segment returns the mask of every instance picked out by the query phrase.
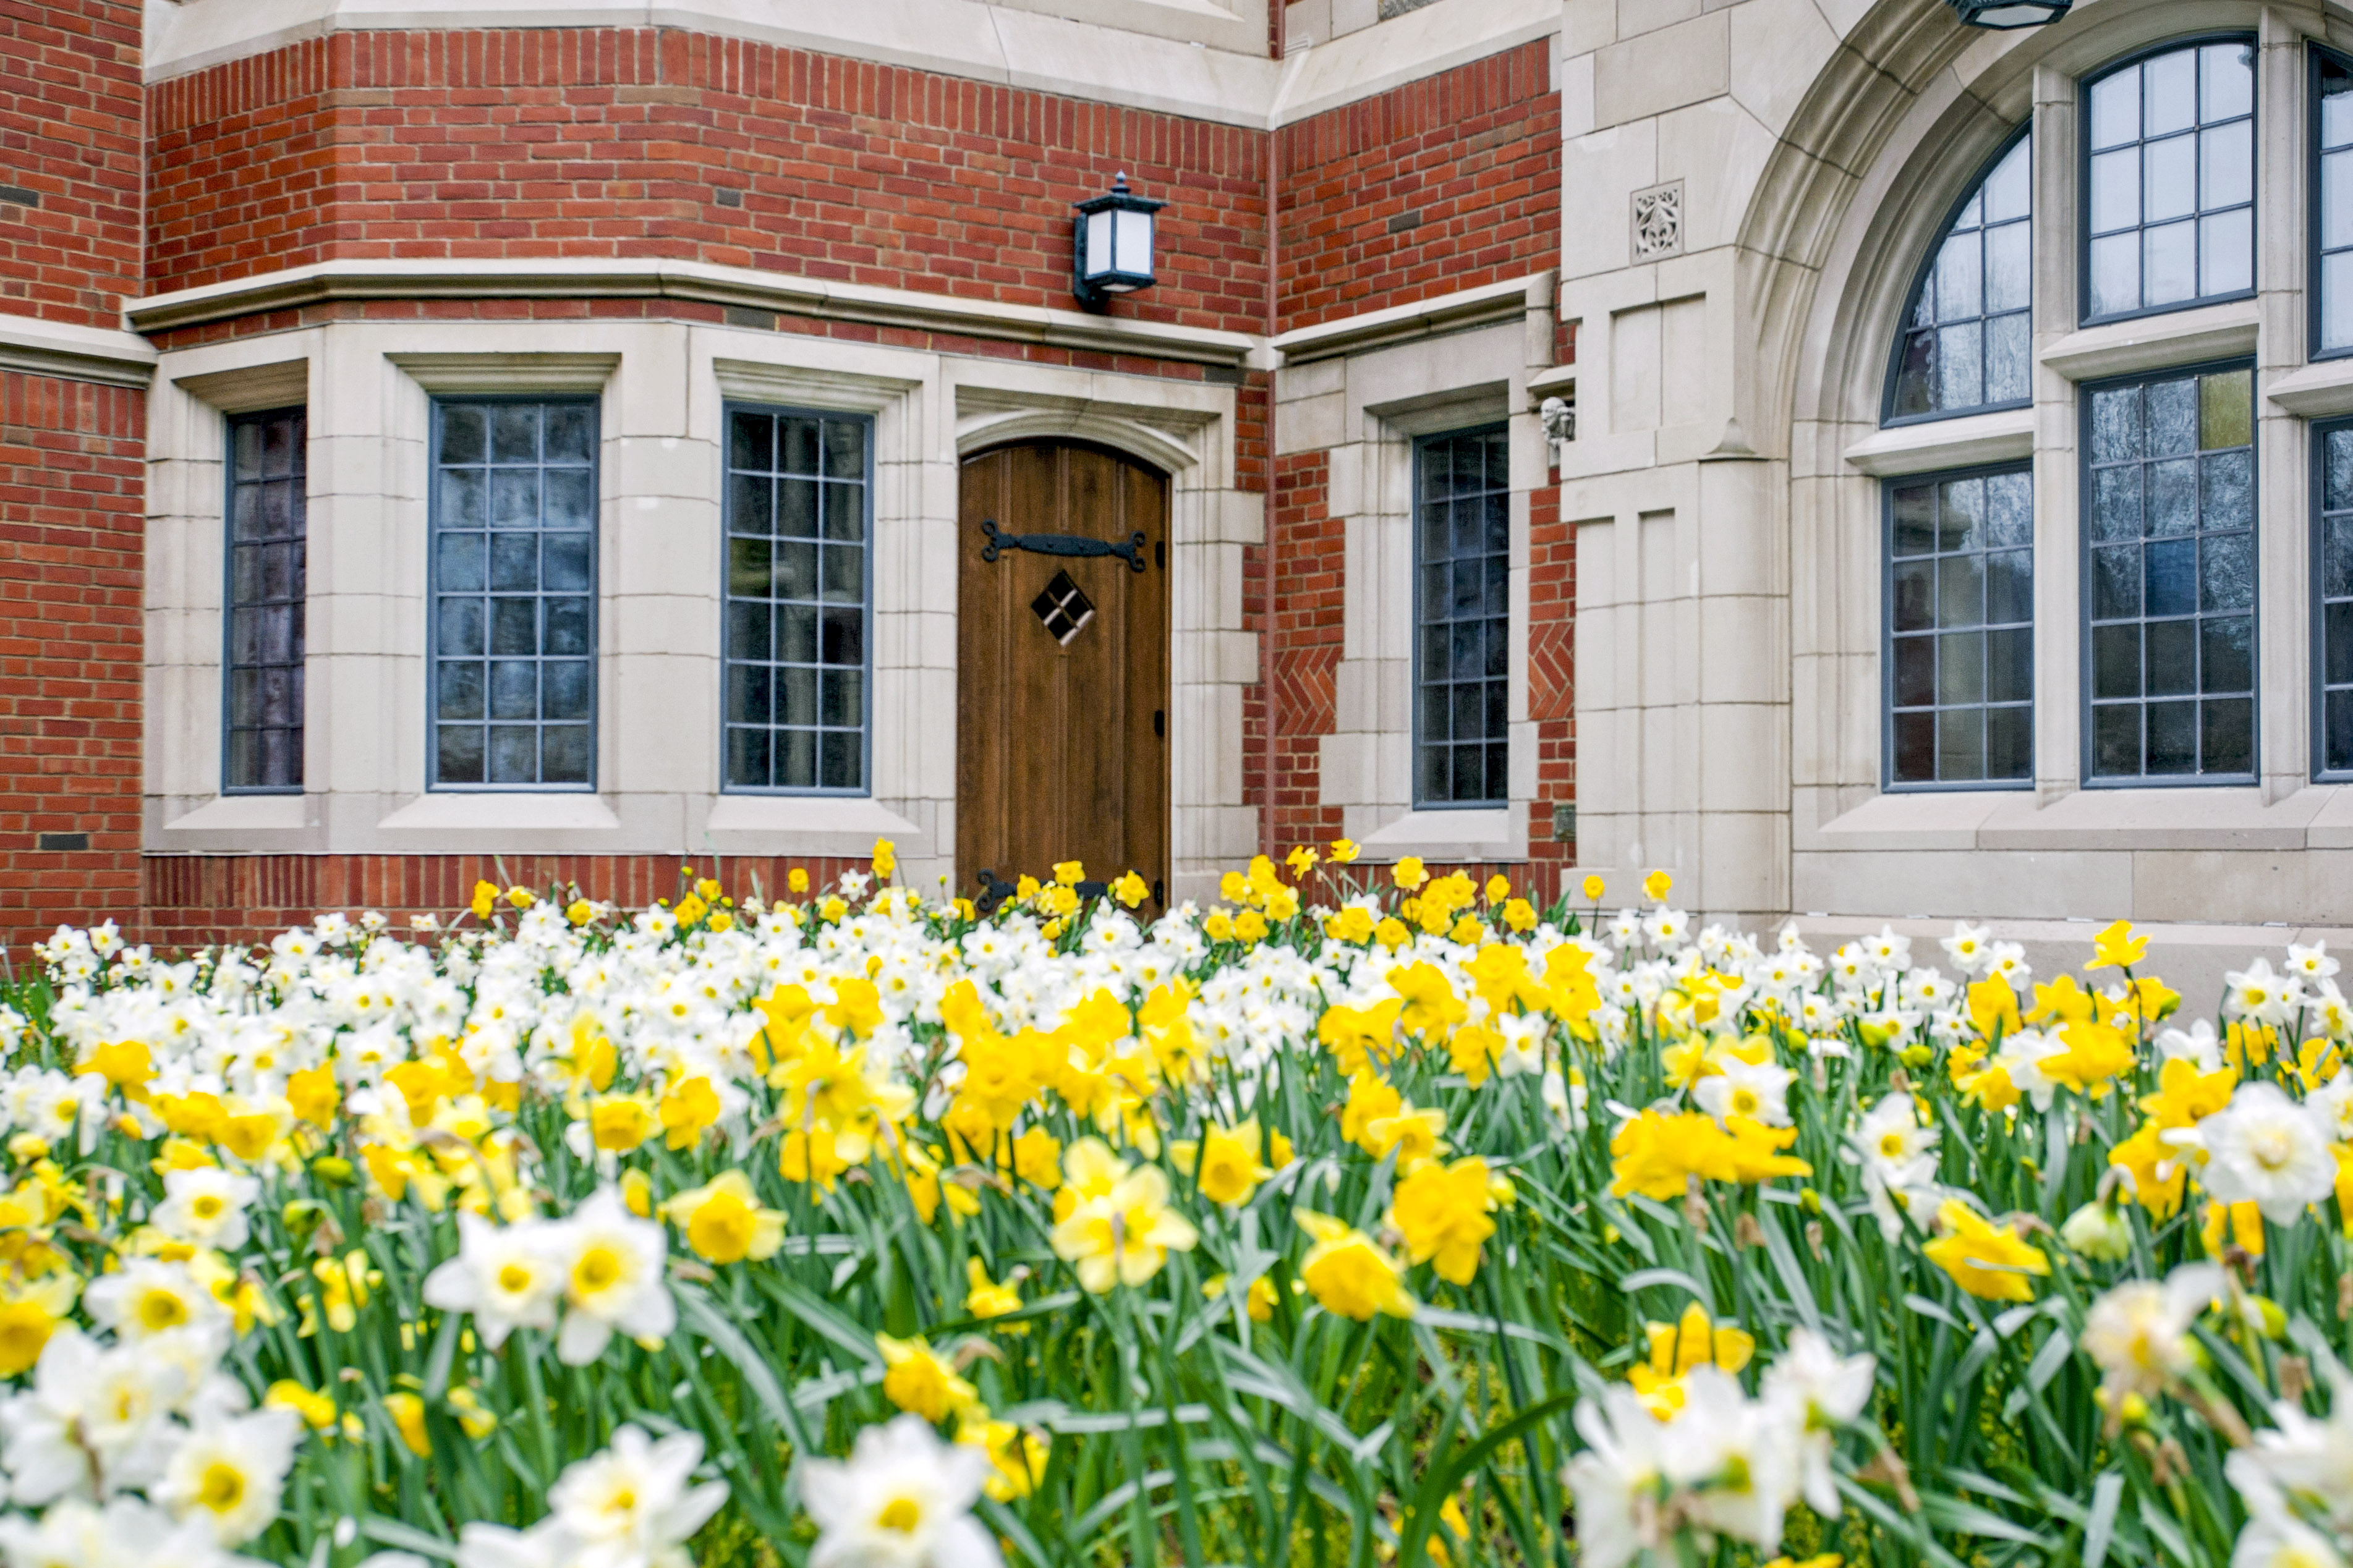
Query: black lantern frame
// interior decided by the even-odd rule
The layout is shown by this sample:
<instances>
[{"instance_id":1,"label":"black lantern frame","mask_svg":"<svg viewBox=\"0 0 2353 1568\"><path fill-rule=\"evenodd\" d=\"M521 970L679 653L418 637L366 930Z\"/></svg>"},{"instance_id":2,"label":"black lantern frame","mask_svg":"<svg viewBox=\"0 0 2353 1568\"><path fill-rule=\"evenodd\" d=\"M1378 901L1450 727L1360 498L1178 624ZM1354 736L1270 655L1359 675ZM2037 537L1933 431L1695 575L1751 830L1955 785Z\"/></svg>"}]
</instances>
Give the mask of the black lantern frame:
<instances>
[{"instance_id":1,"label":"black lantern frame","mask_svg":"<svg viewBox=\"0 0 2353 1568\"><path fill-rule=\"evenodd\" d=\"M1991 30L2009 30L2044 26L2057 21L2069 12L2073 0L1947 0L1964 26Z\"/></svg>"},{"instance_id":2,"label":"black lantern frame","mask_svg":"<svg viewBox=\"0 0 2353 1568\"><path fill-rule=\"evenodd\" d=\"M1075 204L1073 232L1073 293L1082 305L1100 309L1113 296L1148 288L1155 283L1155 214L1168 204L1133 194L1123 172L1116 175L1110 193ZM1134 267L1140 249L1142 268ZM1097 247L1091 252L1091 237Z\"/></svg>"}]
</instances>

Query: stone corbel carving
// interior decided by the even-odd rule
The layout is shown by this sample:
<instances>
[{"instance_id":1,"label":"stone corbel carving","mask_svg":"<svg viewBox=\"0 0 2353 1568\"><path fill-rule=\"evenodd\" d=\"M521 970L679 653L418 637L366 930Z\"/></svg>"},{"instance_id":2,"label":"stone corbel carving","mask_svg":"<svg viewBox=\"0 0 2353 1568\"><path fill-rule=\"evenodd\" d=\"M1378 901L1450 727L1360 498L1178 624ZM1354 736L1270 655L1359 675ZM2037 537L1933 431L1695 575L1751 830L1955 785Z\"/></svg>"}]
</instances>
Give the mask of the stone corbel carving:
<instances>
[{"instance_id":1,"label":"stone corbel carving","mask_svg":"<svg viewBox=\"0 0 2353 1568\"><path fill-rule=\"evenodd\" d=\"M1546 397L1539 405L1538 414L1548 446L1549 466L1557 467L1559 460L1558 446L1574 440L1576 436L1576 410L1573 405L1559 396Z\"/></svg>"}]
</instances>

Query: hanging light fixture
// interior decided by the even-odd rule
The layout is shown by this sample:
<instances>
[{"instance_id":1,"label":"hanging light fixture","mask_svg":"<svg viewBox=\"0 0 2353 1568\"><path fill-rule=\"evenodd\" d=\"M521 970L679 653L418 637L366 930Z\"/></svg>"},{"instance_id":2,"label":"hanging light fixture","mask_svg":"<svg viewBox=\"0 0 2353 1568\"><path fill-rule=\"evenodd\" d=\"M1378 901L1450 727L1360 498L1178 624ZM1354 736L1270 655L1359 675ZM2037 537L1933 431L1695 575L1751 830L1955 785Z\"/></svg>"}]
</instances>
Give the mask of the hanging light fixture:
<instances>
[{"instance_id":1,"label":"hanging light fixture","mask_svg":"<svg viewBox=\"0 0 2353 1568\"><path fill-rule=\"evenodd\" d=\"M1074 295L1085 306L1099 307L1111 297L1149 287L1155 282L1154 267L1155 216L1166 203L1133 195L1122 172L1115 178L1111 193L1075 204L1078 216L1074 223Z\"/></svg>"},{"instance_id":2,"label":"hanging light fixture","mask_svg":"<svg viewBox=\"0 0 2353 1568\"><path fill-rule=\"evenodd\" d=\"M2068 12L2073 0L1947 0L1963 25L1985 29L2004 30L2044 26L2059 20Z\"/></svg>"}]
</instances>

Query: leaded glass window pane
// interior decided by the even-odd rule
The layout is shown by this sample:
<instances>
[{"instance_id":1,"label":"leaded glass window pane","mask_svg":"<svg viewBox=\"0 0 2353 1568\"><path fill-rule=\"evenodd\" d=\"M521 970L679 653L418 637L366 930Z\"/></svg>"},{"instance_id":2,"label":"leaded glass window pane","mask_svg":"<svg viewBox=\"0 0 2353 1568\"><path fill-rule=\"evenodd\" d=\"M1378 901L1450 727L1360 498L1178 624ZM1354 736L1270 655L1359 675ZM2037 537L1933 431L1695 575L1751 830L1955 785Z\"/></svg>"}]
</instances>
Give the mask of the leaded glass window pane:
<instances>
[{"instance_id":1,"label":"leaded glass window pane","mask_svg":"<svg viewBox=\"0 0 2353 1568\"><path fill-rule=\"evenodd\" d=\"M868 788L871 567L870 424L864 417L730 407L728 421L723 682L724 777L728 790L864 793Z\"/></svg>"},{"instance_id":2,"label":"leaded glass window pane","mask_svg":"<svg viewBox=\"0 0 2353 1568\"><path fill-rule=\"evenodd\" d=\"M2188 47L2122 68L2089 84L2087 117L2089 183L2084 203L2088 238L2086 321L2099 320L2247 294L2253 288L2253 44L2247 40Z\"/></svg>"},{"instance_id":3,"label":"leaded glass window pane","mask_svg":"<svg viewBox=\"0 0 2353 1568\"><path fill-rule=\"evenodd\" d=\"M2094 779L2201 782L2249 780L2254 773L2254 634L2255 577L2252 371L2244 367L2200 374L2172 374L2090 390L2084 529L2090 773Z\"/></svg>"},{"instance_id":4,"label":"leaded glass window pane","mask_svg":"<svg viewBox=\"0 0 2353 1568\"><path fill-rule=\"evenodd\" d=\"M2318 621L2315 654L2318 670L2319 767L2329 774L2353 774L2353 426L2339 425L2315 433L2322 444L2322 467L2315 568Z\"/></svg>"},{"instance_id":5,"label":"leaded glass window pane","mask_svg":"<svg viewBox=\"0 0 2353 1568\"><path fill-rule=\"evenodd\" d=\"M297 408L236 416L228 424L227 653L225 659L224 788L227 793L293 792L301 789L304 707L306 558L306 411Z\"/></svg>"},{"instance_id":6,"label":"leaded glass window pane","mask_svg":"<svg viewBox=\"0 0 2353 1568\"><path fill-rule=\"evenodd\" d=\"M2032 773L2032 488L2028 467L1891 482L1887 494L1889 585L1887 603L1889 780L1891 787L2025 784Z\"/></svg>"},{"instance_id":7,"label":"leaded glass window pane","mask_svg":"<svg viewBox=\"0 0 2353 1568\"><path fill-rule=\"evenodd\" d=\"M1996 163L1961 207L1920 279L1899 349L1890 416L1900 420L2023 405L2029 399L2030 309L2031 301L2031 139L2022 136Z\"/></svg>"},{"instance_id":8,"label":"leaded glass window pane","mask_svg":"<svg viewBox=\"0 0 2353 1568\"><path fill-rule=\"evenodd\" d=\"M2316 48L2314 53L2316 101L2314 115L2318 194L2315 243L2317 255L2316 295L2313 307L2316 352L2333 354L2353 349L2353 63Z\"/></svg>"},{"instance_id":9,"label":"leaded glass window pane","mask_svg":"<svg viewBox=\"0 0 2353 1568\"><path fill-rule=\"evenodd\" d=\"M445 401L435 405L431 642L433 664L431 776L435 787L575 788L591 785L594 758L598 407L594 399Z\"/></svg>"},{"instance_id":10,"label":"leaded glass window pane","mask_svg":"<svg viewBox=\"0 0 2353 1568\"><path fill-rule=\"evenodd\" d=\"M1502 805L1508 797L1509 472L1507 432L1501 426L1427 438L1417 446L1414 527L1417 638L1415 739L1415 803L1427 805Z\"/></svg>"}]
</instances>

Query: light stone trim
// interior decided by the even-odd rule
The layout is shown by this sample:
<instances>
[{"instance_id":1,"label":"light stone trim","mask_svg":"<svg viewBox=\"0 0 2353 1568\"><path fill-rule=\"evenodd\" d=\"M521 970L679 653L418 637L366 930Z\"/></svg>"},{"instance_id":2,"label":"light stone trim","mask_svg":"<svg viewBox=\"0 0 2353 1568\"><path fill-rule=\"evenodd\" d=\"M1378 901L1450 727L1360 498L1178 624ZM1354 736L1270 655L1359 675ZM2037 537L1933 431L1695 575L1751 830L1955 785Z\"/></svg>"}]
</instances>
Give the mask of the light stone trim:
<instances>
[{"instance_id":1,"label":"light stone trim","mask_svg":"<svg viewBox=\"0 0 2353 1568\"><path fill-rule=\"evenodd\" d=\"M1382 308L1277 334L1268 344L1289 364L1303 364L1445 332L1465 331L1502 321L1522 321L1530 310L1549 310L1553 302L1554 273L1549 269L1520 279L1505 279L1396 306Z\"/></svg>"},{"instance_id":2,"label":"light stone trim","mask_svg":"<svg viewBox=\"0 0 2353 1568\"><path fill-rule=\"evenodd\" d=\"M150 84L337 32L377 29L434 31L491 27L673 27L1243 127L1271 131L1561 31L1560 0L1440 0L1389 21L1377 21L1369 0L1335 0L1361 11L1361 24L1279 61L1265 58L1268 0L883 0L853 5L803 0L516 0L483 5L420 0L150 0L143 57Z\"/></svg>"},{"instance_id":3,"label":"light stone trim","mask_svg":"<svg viewBox=\"0 0 2353 1568\"><path fill-rule=\"evenodd\" d=\"M1892 427L1876 432L1845 448L1845 461L1863 473L1876 477L1890 477L2031 458L2033 450L2035 416L2031 407Z\"/></svg>"},{"instance_id":4,"label":"light stone trim","mask_svg":"<svg viewBox=\"0 0 2353 1568\"><path fill-rule=\"evenodd\" d=\"M880 836L895 839L912 882L951 873L955 845L957 491L961 454L1011 435L1055 431L1120 445L1170 472L1172 493L1172 857L1180 893L1211 888L1216 869L1254 846L1255 815L1241 801L1241 689L1257 679L1257 641L1241 622L1242 548L1263 540L1263 499L1235 488L1235 390L1224 386L677 322L343 322L167 353L151 409L145 848L161 853L692 853L803 856L863 854ZM426 792L426 436L433 392L533 391L601 393L598 789L593 794ZM719 789L723 410L730 399L864 413L874 417L872 795L858 799L728 795ZM284 404L292 389L310 408L311 593L305 793L297 797L218 795L225 410Z\"/></svg>"},{"instance_id":5,"label":"light stone trim","mask_svg":"<svg viewBox=\"0 0 2353 1568\"><path fill-rule=\"evenodd\" d=\"M2257 349L2260 321L2260 300L2247 300L2083 328L2066 333L2036 354L2039 363L2071 383L2164 370L2169 366L2252 355Z\"/></svg>"},{"instance_id":6,"label":"light stone trim","mask_svg":"<svg viewBox=\"0 0 2353 1568\"><path fill-rule=\"evenodd\" d=\"M1528 378L1549 365L1551 280L1546 274L1520 288L1515 320L1283 366L1276 379L1278 451L1326 454L1328 510L1344 520L1343 641L1335 679L1335 724L1319 747L1320 800L1341 807L1344 831L1376 862L1416 855L1437 859L1522 859L1527 855L1527 812L1536 792L1536 726L1528 719L1526 647L1529 568L1528 492L1549 481L1548 444L1528 398ZM1500 809L1416 809L1413 803L1413 617L1412 450L1415 437L1508 420L1511 437L1510 605L1514 627L1508 686L1508 805Z\"/></svg>"},{"instance_id":7,"label":"light stone trim","mask_svg":"<svg viewBox=\"0 0 2353 1568\"><path fill-rule=\"evenodd\" d=\"M0 312L0 370L142 389L151 383L156 358L154 347L134 333L54 321L33 316Z\"/></svg>"},{"instance_id":8,"label":"light stone trim","mask_svg":"<svg viewBox=\"0 0 2353 1568\"><path fill-rule=\"evenodd\" d=\"M2277 376L2269 385L2267 399L2290 414L2306 418L2332 418L2353 413L2353 359L2335 359L2316 363Z\"/></svg>"},{"instance_id":9,"label":"light stone trim","mask_svg":"<svg viewBox=\"0 0 2353 1568\"><path fill-rule=\"evenodd\" d=\"M1260 335L903 289L796 278L787 274L659 258L562 258L536 260L416 258L315 262L130 301L125 313L135 328L149 332L337 300L671 298L801 315L1124 354L1240 366L1265 342Z\"/></svg>"}]
</instances>

